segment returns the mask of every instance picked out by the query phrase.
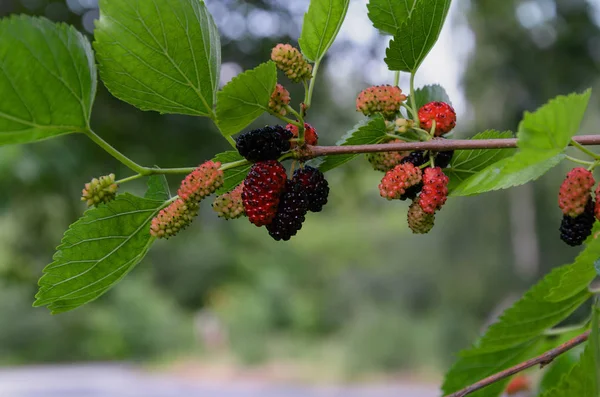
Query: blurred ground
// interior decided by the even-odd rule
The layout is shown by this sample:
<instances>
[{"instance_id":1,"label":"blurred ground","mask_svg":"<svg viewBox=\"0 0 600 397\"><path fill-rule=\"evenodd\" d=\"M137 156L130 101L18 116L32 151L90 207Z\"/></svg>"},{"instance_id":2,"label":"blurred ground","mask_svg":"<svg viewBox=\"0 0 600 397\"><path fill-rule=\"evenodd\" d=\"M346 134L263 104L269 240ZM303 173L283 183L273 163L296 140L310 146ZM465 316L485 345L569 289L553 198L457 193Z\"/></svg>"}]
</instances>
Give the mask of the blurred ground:
<instances>
[{"instance_id":1,"label":"blurred ground","mask_svg":"<svg viewBox=\"0 0 600 397\"><path fill-rule=\"evenodd\" d=\"M309 387L291 384L273 383L258 379L247 379L243 381L200 379L193 380L176 376L145 372L133 366L123 365L79 365L75 366L24 367L17 369L8 369L0 370L0 397L164 397L187 397L193 395L208 397L212 396L227 397L353 397L437 397L437 387L433 385L405 384L391 384L367 386L343 386Z\"/></svg>"}]
</instances>

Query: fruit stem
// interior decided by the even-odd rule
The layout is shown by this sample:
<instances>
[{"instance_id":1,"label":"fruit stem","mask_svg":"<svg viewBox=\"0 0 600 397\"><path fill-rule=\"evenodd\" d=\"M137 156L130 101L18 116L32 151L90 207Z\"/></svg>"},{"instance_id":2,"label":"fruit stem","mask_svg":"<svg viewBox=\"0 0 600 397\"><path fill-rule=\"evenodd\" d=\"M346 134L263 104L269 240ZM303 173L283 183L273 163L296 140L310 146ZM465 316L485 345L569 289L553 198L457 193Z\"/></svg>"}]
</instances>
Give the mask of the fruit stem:
<instances>
[{"instance_id":1,"label":"fruit stem","mask_svg":"<svg viewBox=\"0 0 600 397\"><path fill-rule=\"evenodd\" d=\"M273 112L270 112L270 114L277 118L278 118L287 124L291 124L297 126L299 129L304 127L303 123L299 122L301 121L296 121L289 118L281 115L281 114Z\"/></svg>"},{"instance_id":2,"label":"fruit stem","mask_svg":"<svg viewBox=\"0 0 600 397\"><path fill-rule=\"evenodd\" d=\"M568 155L567 154L566 159L575 163L584 165L589 166L590 166L595 163L588 161L582 160Z\"/></svg>"},{"instance_id":3,"label":"fruit stem","mask_svg":"<svg viewBox=\"0 0 600 397\"><path fill-rule=\"evenodd\" d=\"M396 71L394 75L394 82L393 86L395 87L399 86L400 76L400 71Z\"/></svg>"},{"instance_id":4,"label":"fruit stem","mask_svg":"<svg viewBox=\"0 0 600 397\"><path fill-rule=\"evenodd\" d=\"M584 153L588 155L596 160L600 160L600 155L597 154L588 149L582 145L574 139L571 139L571 145L577 148Z\"/></svg>"},{"instance_id":5,"label":"fruit stem","mask_svg":"<svg viewBox=\"0 0 600 397\"><path fill-rule=\"evenodd\" d=\"M113 157L136 173L142 174L146 171L146 167L141 166L120 152L107 142L98 135L91 129L84 130L84 132L90 139L104 150Z\"/></svg>"},{"instance_id":6,"label":"fruit stem","mask_svg":"<svg viewBox=\"0 0 600 397\"><path fill-rule=\"evenodd\" d=\"M413 72L410 77L410 99L412 110L413 119L415 123L416 127L420 127L420 120L419 120L417 111L415 93L415 73Z\"/></svg>"},{"instance_id":7,"label":"fruit stem","mask_svg":"<svg viewBox=\"0 0 600 397\"><path fill-rule=\"evenodd\" d=\"M227 170L243 166L248 164L250 163L246 160L240 160L238 161L222 164L220 170L224 171Z\"/></svg>"},{"instance_id":8,"label":"fruit stem","mask_svg":"<svg viewBox=\"0 0 600 397\"><path fill-rule=\"evenodd\" d=\"M304 115L305 115L307 110L311 107L312 102L312 98L315 85L316 79L320 65L321 60L317 60L314 64L312 75L312 79L310 80L310 84L305 96L303 111Z\"/></svg>"},{"instance_id":9,"label":"fruit stem","mask_svg":"<svg viewBox=\"0 0 600 397\"><path fill-rule=\"evenodd\" d=\"M141 174L137 174L117 181L115 182L118 186L119 185L144 177L145 176Z\"/></svg>"}]
</instances>

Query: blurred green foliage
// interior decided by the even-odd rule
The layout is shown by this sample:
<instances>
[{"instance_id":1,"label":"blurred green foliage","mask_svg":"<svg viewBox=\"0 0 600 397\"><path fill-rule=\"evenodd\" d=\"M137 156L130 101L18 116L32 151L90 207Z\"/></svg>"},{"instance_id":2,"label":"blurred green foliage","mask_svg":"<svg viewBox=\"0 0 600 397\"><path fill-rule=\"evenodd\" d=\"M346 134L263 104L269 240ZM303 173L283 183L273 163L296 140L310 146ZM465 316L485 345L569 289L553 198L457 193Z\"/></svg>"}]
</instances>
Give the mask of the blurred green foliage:
<instances>
[{"instance_id":1,"label":"blurred green foliage","mask_svg":"<svg viewBox=\"0 0 600 397\"><path fill-rule=\"evenodd\" d=\"M67 227L79 217L85 206L78 200L83 184L95 176L115 172L119 178L130 173L83 136L74 135L31 145L0 147L0 363L127 359L144 360L197 351L199 343L192 318L200 310L210 309L225 323L233 351L246 363L258 363L276 354L294 354L277 348L281 338L309 346L330 343L342 346L345 370L352 374L365 371L447 366L456 351L471 344L491 314L553 266L569 262L578 251L559 244L557 230L561 213L556 209L556 190L567 164L529 187L451 201L437 219L436 229L428 236L413 236L405 225L406 203L381 200L377 187L382 174L372 171L362 158L327 175L332 188L331 201L322 214L310 214L300 235L288 243L275 243L265 232L244 221L221 222L205 202L198 221L178 238L156 243L148 256L121 284L99 300L65 315L51 316L44 308L31 309L36 282ZM596 85L600 60L597 51L600 35L588 2L581 0L455 1L457 25L467 23L476 39L464 77L465 94L470 104L459 135L468 136L485 129L514 130L524 110L532 110L554 96ZM100 86L92 123L97 133L141 164L171 167L197 165L228 146L206 119L142 112L113 98ZM249 69L266 60L274 43L294 41L303 8L284 1L227 1L206 1L223 33L223 59L231 70ZM326 144L334 142L359 119L352 108L335 104L337 86L324 83L318 87L311 119ZM23 12L63 20L89 32L93 9L69 9L64 1L36 0L4 0L0 2L0 16ZM234 30L235 21L251 20L256 13L281 21L272 36ZM527 7L539 7L548 18L526 28ZM372 59L385 38L376 36L363 56ZM593 114L585 126L594 133L600 121ZM359 80L346 82L359 91L366 83ZM132 185L133 193L143 194L144 182ZM302 88L292 86L292 98L301 98ZM353 45L343 42L338 52ZM178 178L169 178L174 187ZM269 122L263 117L256 124Z\"/></svg>"}]
</instances>

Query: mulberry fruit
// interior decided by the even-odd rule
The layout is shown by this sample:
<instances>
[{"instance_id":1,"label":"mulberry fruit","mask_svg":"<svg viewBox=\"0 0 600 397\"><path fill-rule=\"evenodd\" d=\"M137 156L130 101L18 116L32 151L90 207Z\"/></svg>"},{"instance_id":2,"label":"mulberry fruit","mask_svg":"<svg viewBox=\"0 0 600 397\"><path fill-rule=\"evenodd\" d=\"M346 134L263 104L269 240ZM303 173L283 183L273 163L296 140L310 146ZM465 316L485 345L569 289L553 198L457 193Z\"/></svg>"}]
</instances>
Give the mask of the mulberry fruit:
<instances>
[{"instance_id":1,"label":"mulberry fruit","mask_svg":"<svg viewBox=\"0 0 600 397\"><path fill-rule=\"evenodd\" d=\"M156 217L152 219L150 229L151 235L158 238L167 238L175 236L180 231L184 229L191 224L191 223L198 214L199 206L197 202L186 202L180 198L178 198L166 208L162 209Z\"/></svg>"},{"instance_id":2,"label":"mulberry fruit","mask_svg":"<svg viewBox=\"0 0 600 397\"><path fill-rule=\"evenodd\" d=\"M583 213L587 204L591 197L591 190L595 182L592 173L584 168L578 167L573 169L568 173L559 190L559 206L564 214L571 217L575 217Z\"/></svg>"},{"instance_id":3,"label":"mulberry fruit","mask_svg":"<svg viewBox=\"0 0 600 397\"><path fill-rule=\"evenodd\" d=\"M178 196L186 202L198 202L210 195L223 184L224 174L222 170L220 170L220 163L211 160L204 163L198 167L183 180L178 191Z\"/></svg>"},{"instance_id":4,"label":"mulberry fruit","mask_svg":"<svg viewBox=\"0 0 600 397\"><path fill-rule=\"evenodd\" d=\"M216 197L212 205L213 210L217 213L219 217L227 219L237 219L245 214L242 198L243 184L240 184L231 191Z\"/></svg>"},{"instance_id":5,"label":"mulberry fruit","mask_svg":"<svg viewBox=\"0 0 600 397\"><path fill-rule=\"evenodd\" d=\"M305 143L309 145L318 145L318 135L314 127L307 123L305 123ZM286 127L292 134L294 138L298 138L299 134L299 131L297 126L293 124L288 124ZM292 143L292 147L295 147L295 143Z\"/></svg>"},{"instance_id":6,"label":"mulberry fruit","mask_svg":"<svg viewBox=\"0 0 600 397\"><path fill-rule=\"evenodd\" d=\"M392 169L401 163L404 158L409 155L409 152L379 152L377 153L370 153L366 155L367 160L369 161L374 169L379 171L386 172ZM398 143L403 142L400 140L394 140L387 143Z\"/></svg>"},{"instance_id":7,"label":"mulberry fruit","mask_svg":"<svg viewBox=\"0 0 600 397\"><path fill-rule=\"evenodd\" d=\"M386 119L392 120L398 113L400 109L401 103L407 99L406 95L402 94L402 90L396 86L386 85L370 87L362 91L358 96L356 102L356 108L366 116L370 116L377 113L381 113Z\"/></svg>"},{"instance_id":8,"label":"mulberry fruit","mask_svg":"<svg viewBox=\"0 0 600 397\"><path fill-rule=\"evenodd\" d=\"M291 146L289 141L292 137L292 133L281 126L268 126L263 128L254 130L242 134L237 138L236 147L241 156L252 162L271 160L276 160L284 152L290 150Z\"/></svg>"},{"instance_id":9,"label":"mulberry fruit","mask_svg":"<svg viewBox=\"0 0 600 397\"><path fill-rule=\"evenodd\" d=\"M594 213L595 204L593 200L590 199L586 205L583 213L575 217L572 217L568 215L563 215L562 221L560 227L560 238L566 243L571 246L580 246L591 234L595 220Z\"/></svg>"},{"instance_id":10,"label":"mulberry fruit","mask_svg":"<svg viewBox=\"0 0 600 397\"><path fill-rule=\"evenodd\" d=\"M596 218L596 219L600 220L600 183L597 187L595 192L596 198L595 210L594 210Z\"/></svg>"},{"instance_id":11,"label":"mulberry fruit","mask_svg":"<svg viewBox=\"0 0 600 397\"><path fill-rule=\"evenodd\" d=\"M379 185L380 195L388 200L399 199L404 195L409 188L420 183L422 179L422 171L410 163L405 163L397 166L386 173Z\"/></svg>"},{"instance_id":12,"label":"mulberry fruit","mask_svg":"<svg viewBox=\"0 0 600 397\"><path fill-rule=\"evenodd\" d=\"M410 119L398 118L394 121L394 129L396 133L402 134L408 132L409 129L413 128L414 125L414 121Z\"/></svg>"},{"instance_id":13,"label":"mulberry fruit","mask_svg":"<svg viewBox=\"0 0 600 397\"><path fill-rule=\"evenodd\" d=\"M423 186L423 182L421 182L417 184L408 188L403 195L400 196L400 200L404 201L408 199L413 200L415 199L422 190Z\"/></svg>"},{"instance_id":14,"label":"mulberry fruit","mask_svg":"<svg viewBox=\"0 0 600 397\"><path fill-rule=\"evenodd\" d=\"M266 226L270 236L274 239L278 241L282 240L287 241L301 229L308 209L309 203L307 195L302 185L291 180L286 180L285 189L281 195L276 215L272 221Z\"/></svg>"},{"instance_id":15,"label":"mulberry fruit","mask_svg":"<svg viewBox=\"0 0 600 397\"><path fill-rule=\"evenodd\" d=\"M118 186L115 182L115 174L110 174L102 177L93 179L90 182L85 184L85 188L82 191L82 195L81 200L86 202L89 207L96 206L101 203L106 203L113 200L116 196Z\"/></svg>"},{"instance_id":16,"label":"mulberry fruit","mask_svg":"<svg viewBox=\"0 0 600 397\"><path fill-rule=\"evenodd\" d=\"M293 181L303 187L306 193L308 201L308 209L312 212L320 212L325 204L328 202L329 189L329 185L322 172L315 168L308 166L306 166L295 171L293 177Z\"/></svg>"},{"instance_id":17,"label":"mulberry fruit","mask_svg":"<svg viewBox=\"0 0 600 397\"><path fill-rule=\"evenodd\" d=\"M410 163L414 165L416 167L420 167L426 164L429 160L424 151L412 151L408 156L404 157L401 161L402 164L406 163Z\"/></svg>"},{"instance_id":18,"label":"mulberry fruit","mask_svg":"<svg viewBox=\"0 0 600 397\"><path fill-rule=\"evenodd\" d=\"M427 130L431 130L434 119L436 123L435 136L441 136L451 131L456 125L456 114L452 106L444 102L432 102L425 105L418 110L418 115L421 125L421 127Z\"/></svg>"},{"instance_id":19,"label":"mulberry fruit","mask_svg":"<svg viewBox=\"0 0 600 397\"><path fill-rule=\"evenodd\" d=\"M272 49L271 58L279 69L283 71L290 80L296 83L308 80L312 78L312 65L309 64L298 49L288 44L278 44Z\"/></svg>"},{"instance_id":20,"label":"mulberry fruit","mask_svg":"<svg viewBox=\"0 0 600 397\"><path fill-rule=\"evenodd\" d=\"M409 207L407 215L408 225L414 234L426 234L433 228L435 219L435 215L427 213L423 210L417 202L413 202Z\"/></svg>"},{"instance_id":21,"label":"mulberry fruit","mask_svg":"<svg viewBox=\"0 0 600 397\"><path fill-rule=\"evenodd\" d=\"M286 106L291 102L290 94L281 84L277 84L275 89L271 96L268 107L274 113L284 116L287 114Z\"/></svg>"},{"instance_id":22,"label":"mulberry fruit","mask_svg":"<svg viewBox=\"0 0 600 397\"><path fill-rule=\"evenodd\" d=\"M434 157L435 165L438 167L442 168L446 168L449 166L454 155L454 150L450 151L435 152Z\"/></svg>"},{"instance_id":23,"label":"mulberry fruit","mask_svg":"<svg viewBox=\"0 0 600 397\"><path fill-rule=\"evenodd\" d=\"M444 174L441 168L436 167L434 168L426 168L423 177L423 188L418 200L419 204L425 213L433 214L443 206L447 199L449 178Z\"/></svg>"},{"instance_id":24,"label":"mulberry fruit","mask_svg":"<svg viewBox=\"0 0 600 397\"><path fill-rule=\"evenodd\" d=\"M531 382L527 376L520 374L513 377L508 384L505 390L506 394L510 396L517 394L517 393L529 391L531 388Z\"/></svg>"},{"instance_id":25,"label":"mulberry fruit","mask_svg":"<svg viewBox=\"0 0 600 397\"><path fill-rule=\"evenodd\" d=\"M251 168L243 184L242 201L245 212L251 222L257 226L263 226L269 224L275 217L280 200L280 194L284 190L287 178L285 169L281 163L273 160L255 163Z\"/></svg>"}]
</instances>

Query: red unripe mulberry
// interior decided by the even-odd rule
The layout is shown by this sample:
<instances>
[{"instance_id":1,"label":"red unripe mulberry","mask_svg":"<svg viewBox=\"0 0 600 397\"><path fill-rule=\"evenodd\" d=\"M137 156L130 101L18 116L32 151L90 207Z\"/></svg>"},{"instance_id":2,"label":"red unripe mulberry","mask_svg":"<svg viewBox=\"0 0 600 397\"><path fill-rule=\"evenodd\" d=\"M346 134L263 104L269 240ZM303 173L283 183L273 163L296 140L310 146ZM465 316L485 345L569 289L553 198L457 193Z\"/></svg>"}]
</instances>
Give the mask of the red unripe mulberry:
<instances>
[{"instance_id":1,"label":"red unripe mulberry","mask_svg":"<svg viewBox=\"0 0 600 397\"><path fill-rule=\"evenodd\" d=\"M577 167L570 171L561 185L559 192L559 206L565 216L575 217L583 213L588 202L591 198L591 191L595 181L591 172L581 167Z\"/></svg>"},{"instance_id":2,"label":"red unripe mulberry","mask_svg":"<svg viewBox=\"0 0 600 397\"><path fill-rule=\"evenodd\" d=\"M433 214L443 206L447 200L449 179L443 172L441 168L436 167L434 168L426 168L423 177L423 188L418 199L418 203L425 213Z\"/></svg>"},{"instance_id":3,"label":"red unripe mulberry","mask_svg":"<svg viewBox=\"0 0 600 397\"><path fill-rule=\"evenodd\" d=\"M432 102L425 105L418 110L418 115L421 127L427 130L431 130L434 119L436 123L435 136L441 136L451 131L456 125L456 113L452 106L444 102Z\"/></svg>"},{"instance_id":4,"label":"red unripe mulberry","mask_svg":"<svg viewBox=\"0 0 600 397\"><path fill-rule=\"evenodd\" d=\"M220 169L221 163L210 160L204 163L197 168L192 172L186 176L178 190L178 196L183 200L187 202L198 202L210 195L223 184L223 171Z\"/></svg>"},{"instance_id":5,"label":"red unripe mulberry","mask_svg":"<svg viewBox=\"0 0 600 397\"><path fill-rule=\"evenodd\" d=\"M399 199L405 194L407 189L420 183L422 179L422 171L411 163L408 162L403 164L398 165L386 173L379 186L380 195L388 200Z\"/></svg>"}]
</instances>

